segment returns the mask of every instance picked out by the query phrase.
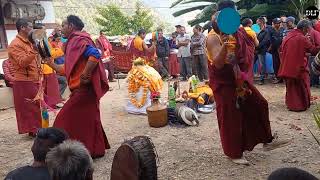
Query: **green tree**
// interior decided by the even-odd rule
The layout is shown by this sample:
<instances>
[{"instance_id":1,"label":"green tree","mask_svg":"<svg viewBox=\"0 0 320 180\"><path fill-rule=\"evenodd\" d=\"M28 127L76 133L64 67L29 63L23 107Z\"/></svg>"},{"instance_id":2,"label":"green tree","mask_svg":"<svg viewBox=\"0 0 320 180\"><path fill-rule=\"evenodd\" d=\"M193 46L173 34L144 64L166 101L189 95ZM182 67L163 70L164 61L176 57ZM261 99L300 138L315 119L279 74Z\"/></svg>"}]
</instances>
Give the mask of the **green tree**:
<instances>
[{"instance_id":1,"label":"green tree","mask_svg":"<svg viewBox=\"0 0 320 180\"><path fill-rule=\"evenodd\" d=\"M141 28L143 28L148 32L152 31L151 30L154 25L154 18L150 11L151 10L145 9L143 8L142 4L138 2L136 5L136 8L134 12L131 16L121 11L120 7L116 5L112 4L113 5L108 5L105 7L99 8L97 9L100 16L95 19L97 23L101 26L102 26L102 30L108 35L123 35L130 34L138 32Z\"/></svg>"},{"instance_id":2,"label":"green tree","mask_svg":"<svg viewBox=\"0 0 320 180\"><path fill-rule=\"evenodd\" d=\"M141 3L139 2L137 2L136 5L136 9L133 15L130 19L131 26L130 28L131 32L137 32L142 28L143 28L148 32L150 32L151 31L153 26L154 26L154 19L153 15L152 15L150 10L146 9L143 8Z\"/></svg>"},{"instance_id":3,"label":"green tree","mask_svg":"<svg viewBox=\"0 0 320 180\"><path fill-rule=\"evenodd\" d=\"M131 33L129 29L130 25L130 21L128 16L122 12L118 5L111 4L101 8L97 8L97 10L100 16L95 19L98 24L103 27L102 31L106 32L107 35L112 35L110 36L117 35L123 35Z\"/></svg>"}]
</instances>

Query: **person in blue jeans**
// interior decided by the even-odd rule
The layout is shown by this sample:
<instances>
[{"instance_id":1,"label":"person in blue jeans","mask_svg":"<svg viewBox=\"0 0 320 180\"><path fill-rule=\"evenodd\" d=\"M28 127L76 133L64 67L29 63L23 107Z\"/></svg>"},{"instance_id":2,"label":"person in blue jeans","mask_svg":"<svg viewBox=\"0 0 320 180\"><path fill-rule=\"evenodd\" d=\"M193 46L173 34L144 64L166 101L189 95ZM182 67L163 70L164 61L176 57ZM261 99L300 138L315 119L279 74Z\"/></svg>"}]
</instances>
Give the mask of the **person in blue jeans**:
<instances>
[{"instance_id":1,"label":"person in blue jeans","mask_svg":"<svg viewBox=\"0 0 320 180\"><path fill-rule=\"evenodd\" d=\"M260 76L260 80L259 85L263 85L264 83L265 76L266 72L266 54L270 45L270 36L269 32L266 27L265 17L261 17L259 18L258 18L257 22L260 27L261 31L259 33L257 37L259 41L259 45L256 48L258 59L261 67Z\"/></svg>"},{"instance_id":2,"label":"person in blue jeans","mask_svg":"<svg viewBox=\"0 0 320 180\"><path fill-rule=\"evenodd\" d=\"M191 56L190 47L191 38L185 31L185 27L181 26L182 27L178 30L180 31L178 36L177 37L178 55L177 55L179 60L180 66L180 75L182 76L183 80L187 80L188 78L192 76L192 60Z\"/></svg>"}]
</instances>

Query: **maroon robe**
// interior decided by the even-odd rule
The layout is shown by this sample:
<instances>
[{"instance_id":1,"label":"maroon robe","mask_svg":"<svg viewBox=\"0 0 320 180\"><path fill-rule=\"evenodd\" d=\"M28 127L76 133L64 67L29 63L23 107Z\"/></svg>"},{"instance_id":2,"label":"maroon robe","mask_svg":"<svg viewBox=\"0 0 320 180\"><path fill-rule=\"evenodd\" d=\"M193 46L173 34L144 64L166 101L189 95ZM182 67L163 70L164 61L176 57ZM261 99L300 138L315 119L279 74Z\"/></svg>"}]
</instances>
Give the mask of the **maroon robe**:
<instances>
[{"instance_id":1,"label":"maroon robe","mask_svg":"<svg viewBox=\"0 0 320 180\"><path fill-rule=\"evenodd\" d=\"M39 102L31 102L30 100L34 99L38 91L39 85L36 83L29 81L14 81L13 84L13 92L14 102L16 114L18 129L19 134L30 133L36 134L37 130L37 129L41 128L41 114Z\"/></svg>"},{"instance_id":2,"label":"maroon robe","mask_svg":"<svg viewBox=\"0 0 320 180\"><path fill-rule=\"evenodd\" d=\"M176 76L178 75L180 71L179 66L177 55L178 54L170 54L169 57L169 72L171 76Z\"/></svg>"},{"instance_id":3,"label":"maroon robe","mask_svg":"<svg viewBox=\"0 0 320 180\"><path fill-rule=\"evenodd\" d=\"M47 104L48 105L53 108L55 108L58 103L62 102L62 100L59 89L59 84L56 75L56 73L52 73L50 74L45 74L44 77L43 82L44 88L44 92L46 96L45 100Z\"/></svg>"},{"instance_id":4,"label":"maroon robe","mask_svg":"<svg viewBox=\"0 0 320 180\"><path fill-rule=\"evenodd\" d=\"M111 56L112 48L112 46L108 39L103 35L100 35L98 39L96 40L96 44L98 48L102 51L102 57L103 59ZM112 59L108 60L110 61L104 63L105 67L108 71L108 79L111 81L115 80L114 79L114 63Z\"/></svg>"},{"instance_id":5,"label":"maroon robe","mask_svg":"<svg viewBox=\"0 0 320 180\"><path fill-rule=\"evenodd\" d=\"M75 139L81 141L86 147L89 150L92 157L99 157L105 155L105 150L110 148L108 141L102 126L100 116L99 102L101 98L109 89L107 78L102 61L99 61L97 67L92 71L91 84L87 86L72 90L72 93L69 99L57 116L53 127L63 128L67 131L71 139ZM83 60L84 57L82 56L88 44L89 45L95 46L93 41L91 40L90 35L84 32L74 32L69 37L66 45L65 62L65 71L68 82L72 73L77 67L77 62Z\"/></svg>"},{"instance_id":6,"label":"maroon robe","mask_svg":"<svg viewBox=\"0 0 320 180\"><path fill-rule=\"evenodd\" d=\"M251 151L258 143L270 143L273 138L271 133L271 129L269 119L268 102L252 84L247 82L248 87L252 92L252 94L246 96L244 100L239 103L240 107L239 110L236 106L236 102L237 98L236 93L236 83L233 71L233 66L227 63L223 68L219 69L215 68L213 65L209 65L209 70L210 86L213 90L216 103L217 116L222 146L225 154L232 159L241 158L245 150ZM248 72L251 58L246 56L252 56L248 46L251 41L245 31L241 27L235 35L237 42L236 56L239 65L242 72Z\"/></svg>"},{"instance_id":7,"label":"maroon robe","mask_svg":"<svg viewBox=\"0 0 320 180\"><path fill-rule=\"evenodd\" d=\"M246 60L248 63L247 77L248 82L252 84L254 83L254 62L255 48L255 44L254 39L251 38L251 37L247 37L245 42L246 42L247 47L246 52L246 56L247 60ZM249 35L247 34L246 34L247 36Z\"/></svg>"},{"instance_id":8,"label":"maroon robe","mask_svg":"<svg viewBox=\"0 0 320 180\"><path fill-rule=\"evenodd\" d=\"M279 77L284 78L286 83L286 98L285 102L289 110L296 111L303 111L307 110L310 106L310 99L311 95L310 90L310 81L308 65L306 54L308 52L314 55L319 51L319 48L316 48L311 42L303 33L301 30L295 29L289 33L283 41L281 47L280 54L281 64L279 70Z\"/></svg>"}]
</instances>

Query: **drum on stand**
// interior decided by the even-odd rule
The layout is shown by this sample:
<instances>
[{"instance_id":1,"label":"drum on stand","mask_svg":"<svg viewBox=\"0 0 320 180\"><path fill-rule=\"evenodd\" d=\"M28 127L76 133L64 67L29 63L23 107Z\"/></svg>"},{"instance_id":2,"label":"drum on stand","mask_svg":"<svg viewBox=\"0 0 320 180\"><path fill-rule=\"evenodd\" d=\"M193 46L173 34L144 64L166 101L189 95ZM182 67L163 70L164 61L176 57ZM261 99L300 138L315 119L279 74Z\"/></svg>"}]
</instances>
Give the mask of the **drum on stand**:
<instances>
[{"instance_id":1,"label":"drum on stand","mask_svg":"<svg viewBox=\"0 0 320 180\"><path fill-rule=\"evenodd\" d=\"M124 142L117 150L113 160L111 174L111 180L157 180L157 154L154 146L150 138L146 136L137 136L130 140Z\"/></svg>"}]
</instances>

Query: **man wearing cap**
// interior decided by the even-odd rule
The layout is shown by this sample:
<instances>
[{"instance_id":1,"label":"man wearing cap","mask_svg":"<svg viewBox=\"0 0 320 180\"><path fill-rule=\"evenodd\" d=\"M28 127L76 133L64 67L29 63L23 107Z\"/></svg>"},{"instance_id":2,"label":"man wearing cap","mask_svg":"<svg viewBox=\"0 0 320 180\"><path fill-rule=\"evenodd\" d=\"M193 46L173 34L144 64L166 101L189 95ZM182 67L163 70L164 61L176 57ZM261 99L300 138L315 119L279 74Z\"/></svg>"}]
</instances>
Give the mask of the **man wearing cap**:
<instances>
[{"instance_id":1,"label":"man wearing cap","mask_svg":"<svg viewBox=\"0 0 320 180\"><path fill-rule=\"evenodd\" d=\"M285 29L281 27L281 20L280 18L276 18L274 19L273 20L273 27L271 31L271 45L269 51L270 53L271 51L273 62L273 67L275 75L275 77L273 83L276 84L282 82L282 80L278 78L278 72L280 65L279 49L282 42L282 34L284 30Z\"/></svg>"},{"instance_id":2,"label":"man wearing cap","mask_svg":"<svg viewBox=\"0 0 320 180\"><path fill-rule=\"evenodd\" d=\"M280 55L281 63L279 71L279 77L285 78L286 86L286 100L285 100L287 107L290 111L294 111L298 112L307 110L310 106L311 95L310 90L310 81L308 63L306 53L310 53L311 55L315 55L320 51L320 47L315 47L311 42L306 36L308 31L311 26L310 22L307 20L301 20L298 24L296 29L292 30L284 39L281 46L280 51Z\"/></svg>"},{"instance_id":3,"label":"man wearing cap","mask_svg":"<svg viewBox=\"0 0 320 180\"><path fill-rule=\"evenodd\" d=\"M292 31L295 27L295 18L291 16L290 16L288 17L287 17L285 21L286 25L286 29L284 30L283 37L286 37L290 31Z\"/></svg>"},{"instance_id":4,"label":"man wearing cap","mask_svg":"<svg viewBox=\"0 0 320 180\"><path fill-rule=\"evenodd\" d=\"M267 150L278 148L289 142L277 141L277 138L271 134L271 130L269 118L268 102L253 85L247 81L243 74L247 73L248 70L250 51L248 51L248 46L254 45L254 40L249 37L244 29L240 27L234 34L230 35L225 34L219 29L217 17L220 11L226 8L231 8L235 10L235 3L230 0L219 1L218 8L218 12L212 16L213 28L208 35L206 42L206 49L208 58L209 80L210 86L214 92L214 98L216 102L216 109L220 135L223 151L234 163L239 164L250 165L243 155L243 151L251 151L257 144L264 143L264 149ZM239 71L243 75L237 76Z\"/></svg>"}]
</instances>

